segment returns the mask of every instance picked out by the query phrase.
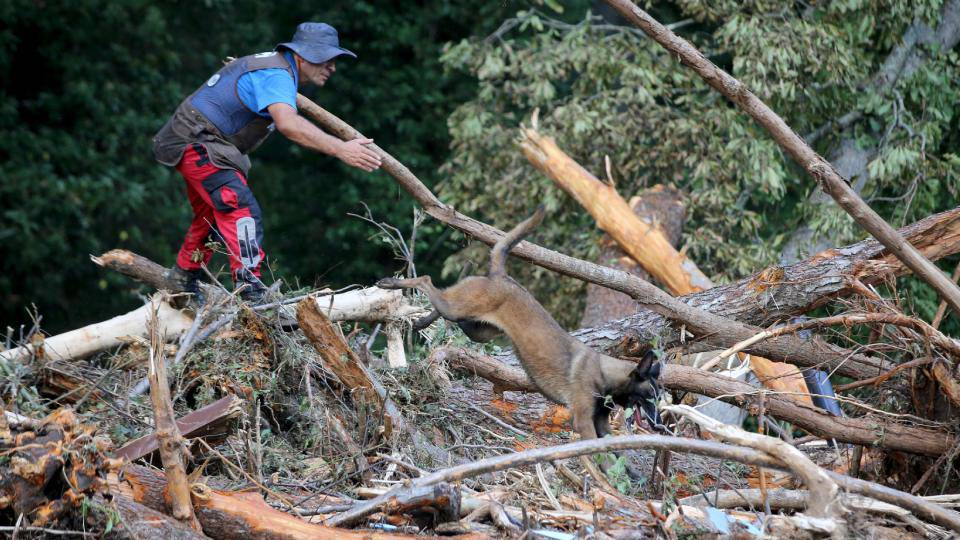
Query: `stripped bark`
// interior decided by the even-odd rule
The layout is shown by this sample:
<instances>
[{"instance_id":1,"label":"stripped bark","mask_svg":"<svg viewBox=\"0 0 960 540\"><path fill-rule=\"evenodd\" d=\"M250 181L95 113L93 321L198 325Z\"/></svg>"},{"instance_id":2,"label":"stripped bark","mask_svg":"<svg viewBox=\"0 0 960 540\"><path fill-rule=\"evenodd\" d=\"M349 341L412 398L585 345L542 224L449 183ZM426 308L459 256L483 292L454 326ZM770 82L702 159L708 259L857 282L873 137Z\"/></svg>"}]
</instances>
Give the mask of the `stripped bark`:
<instances>
[{"instance_id":1,"label":"stripped bark","mask_svg":"<svg viewBox=\"0 0 960 540\"><path fill-rule=\"evenodd\" d=\"M707 83L736 104L769 132L772 137L793 159L805 169L821 188L863 228L879 241L921 279L928 283L955 310L960 311L960 287L952 283L931 261L927 259L863 201L850 185L841 177L829 162L815 152L780 117L738 80L716 66L687 41L677 36L629 0L604 0L632 23L701 76Z\"/></svg>"},{"instance_id":2,"label":"stripped bark","mask_svg":"<svg viewBox=\"0 0 960 540\"><path fill-rule=\"evenodd\" d=\"M626 293L655 313L645 312L599 328L577 332L575 336L601 352L614 344L633 344L659 337L663 345L670 346L679 342L679 333L668 327L667 318L685 325L685 330L719 348L728 347L757 333L757 328L724 320L720 315L753 322L759 319L769 323L782 317L806 312L849 290L844 281L844 274L853 274L875 283L884 271L890 274L906 273L906 267L892 256L889 261L882 255L883 246L875 242L860 242L852 253L833 251L817 255L809 266L800 265L804 271L818 266L818 272L793 279L782 267L768 269L742 290L720 287L675 299L648 283L626 273L576 259L524 241L511 250L511 254L559 273ZM382 166L432 217L492 246L504 233L460 213L442 202L405 166L372 142L369 146L382 157ZM774 346L769 342L748 351L773 359L791 361L799 365L826 365L848 375L874 375L886 364L834 348L828 356L814 354L817 346L794 337ZM960 247L960 208L931 217L905 229L905 235L919 241L926 257L937 258L956 252ZM298 108L328 132L344 140L364 137L361 133L303 96L298 94Z\"/></svg>"}]
</instances>

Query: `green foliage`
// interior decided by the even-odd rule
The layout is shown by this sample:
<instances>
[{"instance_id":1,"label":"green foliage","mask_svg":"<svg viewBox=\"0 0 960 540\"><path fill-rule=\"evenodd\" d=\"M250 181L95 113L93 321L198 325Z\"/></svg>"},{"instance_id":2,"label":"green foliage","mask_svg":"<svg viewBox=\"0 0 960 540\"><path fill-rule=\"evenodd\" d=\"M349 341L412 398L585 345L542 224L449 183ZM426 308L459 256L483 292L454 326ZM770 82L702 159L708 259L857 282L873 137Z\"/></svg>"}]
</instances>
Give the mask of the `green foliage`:
<instances>
[{"instance_id":1,"label":"green foliage","mask_svg":"<svg viewBox=\"0 0 960 540\"><path fill-rule=\"evenodd\" d=\"M459 107L449 119L453 153L443 169L449 176L441 186L442 196L460 208L504 228L511 225L543 201L551 212L537 234L538 242L574 256L594 257L599 233L590 217L570 198L526 162L517 145L518 128L539 108L540 131L555 137L560 147L587 169L604 177L604 157L609 155L618 190L625 198L654 183L675 184L688 192L688 219L684 233L687 252L717 283L733 279L775 262L790 232L805 223L830 238L833 246L864 237L862 232L834 204L814 205L806 200L815 184L762 129L658 45L630 27L617 29L588 16L575 25L554 21L536 11L521 11L511 31L499 34L496 40L463 40L447 48L442 59L449 68L473 74L479 86L475 98ZM957 53L937 55L908 79L899 81L891 92L879 93L868 82L915 17L935 24L940 2L834 2L821 5L754 0L749 2L681 0L682 12L660 19L666 23L693 16L694 24L682 23L678 30L714 61L740 79L802 135L853 110L864 116L852 127L858 146L878 148L864 194L883 215L897 225L956 205L958 185L956 149ZM579 319L579 310L571 303L582 284L526 267L518 277L567 325ZM483 249L468 247L448 262L448 273ZM826 153L837 141L828 135L817 144Z\"/></svg>"}]
</instances>

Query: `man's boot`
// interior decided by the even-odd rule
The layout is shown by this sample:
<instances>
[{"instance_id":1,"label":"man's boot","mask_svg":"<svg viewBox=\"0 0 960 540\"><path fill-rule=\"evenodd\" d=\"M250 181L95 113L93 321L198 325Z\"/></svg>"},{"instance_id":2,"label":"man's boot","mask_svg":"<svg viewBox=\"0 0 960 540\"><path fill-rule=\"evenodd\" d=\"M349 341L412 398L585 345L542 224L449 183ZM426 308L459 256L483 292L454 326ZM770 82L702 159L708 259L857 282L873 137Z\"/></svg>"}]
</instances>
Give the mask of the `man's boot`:
<instances>
[{"instance_id":1,"label":"man's boot","mask_svg":"<svg viewBox=\"0 0 960 540\"><path fill-rule=\"evenodd\" d=\"M203 275L202 269L192 270L185 270L176 265L171 270L171 277L179 283L184 291L193 295L193 297L198 307L205 303L205 297L202 292L200 285Z\"/></svg>"},{"instance_id":2,"label":"man's boot","mask_svg":"<svg viewBox=\"0 0 960 540\"><path fill-rule=\"evenodd\" d=\"M241 270L237 275L234 283L237 288L243 287L239 294L240 298L244 301L253 305L263 304L266 299L266 288L260 279L245 270Z\"/></svg>"}]
</instances>

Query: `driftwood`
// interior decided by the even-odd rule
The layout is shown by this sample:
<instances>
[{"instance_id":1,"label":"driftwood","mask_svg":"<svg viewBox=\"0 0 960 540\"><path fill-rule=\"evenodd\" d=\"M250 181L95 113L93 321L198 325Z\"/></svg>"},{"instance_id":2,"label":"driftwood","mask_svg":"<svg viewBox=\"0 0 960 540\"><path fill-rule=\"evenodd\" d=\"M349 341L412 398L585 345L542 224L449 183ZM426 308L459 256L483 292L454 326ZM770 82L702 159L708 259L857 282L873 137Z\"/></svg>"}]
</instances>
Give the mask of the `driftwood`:
<instances>
[{"instance_id":1,"label":"driftwood","mask_svg":"<svg viewBox=\"0 0 960 540\"><path fill-rule=\"evenodd\" d=\"M821 409L802 403L787 396L768 394L762 397L765 414L791 423L817 436L838 441L927 455L940 455L950 450L955 443L950 434L942 430L896 423L877 416L854 418L833 416ZM717 374L682 365L671 364L664 367L660 379L665 388L690 392L718 399L754 411L759 411L761 404L760 390L746 383ZM448 355L453 365L487 379L504 388L532 392L537 391L521 369L508 366L493 358L464 351L457 355Z\"/></svg>"},{"instance_id":2,"label":"driftwood","mask_svg":"<svg viewBox=\"0 0 960 540\"><path fill-rule=\"evenodd\" d=\"M203 438L212 445L226 437L230 433L233 422L242 415L242 400L231 394L186 415L176 421L177 428L185 439ZM159 448L156 435L152 433L127 443L112 454L116 457L131 461L150 456Z\"/></svg>"},{"instance_id":3,"label":"driftwood","mask_svg":"<svg viewBox=\"0 0 960 540\"><path fill-rule=\"evenodd\" d=\"M847 181L840 176L831 164L818 154L783 121L780 117L738 80L716 66L687 41L677 36L629 0L605 0L609 5L703 78L705 82L736 104L769 132L772 137L817 183L822 190L833 198L842 209L917 275L931 286L956 311L960 311L960 288L949 280L938 268L865 203Z\"/></svg>"},{"instance_id":4,"label":"driftwood","mask_svg":"<svg viewBox=\"0 0 960 540\"><path fill-rule=\"evenodd\" d=\"M192 490L194 508L205 533L212 538L227 540L246 538L257 540L303 540L308 539L331 540L388 540L413 539L413 535L395 534L379 532L342 530L310 523L300 518L272 508L256 492L231 492L212 489L202 484L193 484ZM128 464L124 469L124 475L115 485L117 490L137 502L155 510L162 510L164 506L164 483L161 473L152 469ZM476 535L456 537L465 540L482 540L484 536ZM415 536L423 539L438 538L426 536Z\"/></svg>"},{"instance_id":5,"label":"driftwood","mask_svg":"<svg viewBox=\"0 0 960 540\"><path fill-rule=\"evenodd\" d=\"M648 312L577 335L583 340L585 335L599 344L587 343L598 350L604 350L630 333L634 344L658 337L665 346L679 342L679 333L668 329L667 318L679 322L685 330L717 347L728 347L759 332L758 328L725 319L719 315L773 321L786 316L804 313L846 289L843 276L854 272L837 272L835 265L825 264L807 280L794 280L781 269L775 267L728 300L723 297L731 292L729 287L719 287L676 299L635 276L563 255L528 242L520 242L511 254L557 272L629 294L660 317ZM885 363L820 343L808 343L798 338L782 336L780 341L759 343L747 352L778 360L789 360L800 365L822 365L851 376L873 376ZM502 235L501 231L463 215L443 203L406 167L372 142L368 147L381 154L384 169L434 218L490 245L494 244ZM925 239L921 246L925 256L935 259L960 250L960 208L924 221L926 234L940 224L939 234ZM344 140L363 137L358 131L303 96L298 95L298 108L327 131ZM873 266L866 274L873 283L880 278L881 271L891 274L907 272L906 268L894 256L882 266ZM851 256L842 260L852 264L865 261ZM820 260L834 258L836 253L820 254ZM649 317L641 324L636 324L636 317ZM792 289L793 298L779 296ZM883 250L879 244L873 255ZM797 311L798 302L805 308Z\"/></svg>"},{"instance_id":6,"label":"driftwood","mask_svg":"<svg viewBox=\"0 0 960 540\"><path fill-rule=\"evenodd\" d=\"M786 464L795 475L801 478L810 492L807 510L812 517L839 519L846 513L846 509L841 502L839 488L831 478L805 454L795 447L777 438L747 432L737 427L719 423L685 404L665 407L667 411L691 420L710 432L731 443L754 448L774 457Z\"/></svg>"},{"instance_id":7,"label":"driftwood","mask_svg":"<svg viewBox=\"0 0 960 540\"><path fill-rule=\"evenodd\" d=\"M187 454L183 439L177 425L170 395L164 349L158 326L158 321L154 316L148 323L151 333L149 375L151 401L153 406L156 440L167 480L167 490L170 496L170 506L173 517L189 525L196 530L200 530L200 526L195 517L190 499L190 489L186 472Z\"/></svg>"}]
</instances>

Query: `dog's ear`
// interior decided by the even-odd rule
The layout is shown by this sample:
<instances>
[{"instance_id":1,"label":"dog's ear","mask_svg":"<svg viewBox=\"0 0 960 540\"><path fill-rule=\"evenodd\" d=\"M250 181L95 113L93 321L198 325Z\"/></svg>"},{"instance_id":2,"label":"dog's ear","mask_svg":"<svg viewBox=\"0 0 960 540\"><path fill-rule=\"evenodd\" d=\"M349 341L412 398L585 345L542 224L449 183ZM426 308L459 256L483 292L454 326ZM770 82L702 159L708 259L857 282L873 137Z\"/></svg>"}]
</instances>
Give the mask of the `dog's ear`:
<instances>
[{"instance_id":1,"label":"dog's ear","mask_svg":"<svg viewBox=\"0 0 960 540\"><path fill-rule=\"evenodd\" d=\"M646 352L631 374L635 380L647 380L653 378L655 379L659 377L660 367L656 354L651 350Z\"/></svg>"}]
</instances>

